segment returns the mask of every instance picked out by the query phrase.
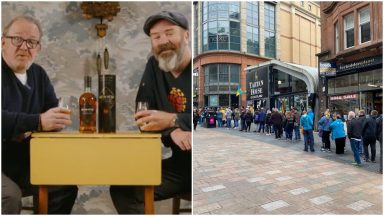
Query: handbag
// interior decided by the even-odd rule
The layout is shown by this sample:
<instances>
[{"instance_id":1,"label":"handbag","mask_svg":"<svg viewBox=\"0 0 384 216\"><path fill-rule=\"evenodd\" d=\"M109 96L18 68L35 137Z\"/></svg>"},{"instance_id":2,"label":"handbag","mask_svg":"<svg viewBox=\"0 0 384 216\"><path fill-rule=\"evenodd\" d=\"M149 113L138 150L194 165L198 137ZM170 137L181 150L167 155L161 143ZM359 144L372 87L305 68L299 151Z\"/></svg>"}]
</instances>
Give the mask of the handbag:
<instances>
[{"instance_id":1,"label":"handbag","mask_svg":"<svg viewBox=\"0 0 384 216\"><path fill-rule=\"evenodd\" d=\"M322 137L323 133L323 130L319 130L318 135L320 137Z\"/></svg>"},{"instance_id":2,"label":"handbag","mask_svg":"<svg viewBox=\"0 0 384 216\"><path fill-rule=\"evenodd\" d=\"M301 134L305 135L304 134L304 130L305 129L301 128L300 129Z\"/></svg>"}]
</instances>

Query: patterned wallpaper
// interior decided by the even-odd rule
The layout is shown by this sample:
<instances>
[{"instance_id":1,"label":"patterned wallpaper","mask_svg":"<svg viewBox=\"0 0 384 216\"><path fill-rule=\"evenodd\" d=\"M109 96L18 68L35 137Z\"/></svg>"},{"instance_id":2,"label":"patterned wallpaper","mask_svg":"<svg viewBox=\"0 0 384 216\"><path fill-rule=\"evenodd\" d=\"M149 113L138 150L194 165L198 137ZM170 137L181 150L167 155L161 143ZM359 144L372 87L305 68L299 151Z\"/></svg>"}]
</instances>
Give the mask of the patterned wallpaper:
<instances>
[{"instance_id":1,"label":"patterned wallpaper","mask_svg":"<svg viewBox=\"0 0 384 216\"><path fill-rule=\"evenodd\" d=\"M82 11L80 7L81 2L11 2L2 1L2 28L14 17L20 15L32 15L41 21L43 29L42 49L36 61L45 68L55 88L58 97L71 97L74 102L72 107L73 129L78 131L78 111L76 107L76 103L84 88L83 76L87 73L92 76L92 92L97 96L98 81L96 74L96 57L98 52L102 52L106 46L110 54L109 72L117 75L116 86L116 127L117 131L137 130L134 120L135 99L138 87L147 59L150 55L151 48L149 39L142 30L143 24L148 16L163 10L171 10L178 11L184 14L191 20L191 1L177 2L120 2L121 10L111 22L102 21L108 25L107 36L103 39L99 39L96 33L95 25L101 21L95 18L87 20L82 15Z\"/></svg>"}]
</instances>

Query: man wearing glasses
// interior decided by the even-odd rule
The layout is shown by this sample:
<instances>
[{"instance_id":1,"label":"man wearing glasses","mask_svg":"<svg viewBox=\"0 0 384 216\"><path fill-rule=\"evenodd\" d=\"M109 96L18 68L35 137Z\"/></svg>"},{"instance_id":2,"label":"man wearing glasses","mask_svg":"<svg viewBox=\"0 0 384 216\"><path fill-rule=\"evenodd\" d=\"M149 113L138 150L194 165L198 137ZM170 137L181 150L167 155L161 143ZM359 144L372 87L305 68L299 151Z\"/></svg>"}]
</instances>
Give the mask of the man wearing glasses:
<instances>
[{"instance_id":1,"label":"man wearing glasses","mask_svg":"<svg viewBox=\"0 0 384 216\"><path fill-rule=\"evenodd\" d=\"M2 152L2 214L16 214L20 213L21 207L21 197L24 195L34 195L34 203L37 203L37 187L33 187L30 183L29 145L31 131L55 131L60 130L71 123L68 115L64 114L64 108L57 107L58 101L53 87L44 69L33 62L41 49L42 30L39 21L31 17L23 16L14 18L4 29L1 40L2 48ZM63 186L61 187L48 187L49 196L48 213L57 214L69 214L71 210L77 195L77 186Z\"/></svg>"}]
</instances>

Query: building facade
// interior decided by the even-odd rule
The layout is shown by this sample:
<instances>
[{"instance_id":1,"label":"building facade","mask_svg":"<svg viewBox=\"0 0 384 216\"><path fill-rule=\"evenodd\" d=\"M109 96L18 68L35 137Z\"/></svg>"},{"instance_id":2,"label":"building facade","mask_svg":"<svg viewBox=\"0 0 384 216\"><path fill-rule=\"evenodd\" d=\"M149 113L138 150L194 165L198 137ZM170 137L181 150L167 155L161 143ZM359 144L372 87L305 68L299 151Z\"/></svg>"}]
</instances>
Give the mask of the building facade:
<instances>
[{"instance_id":1,"label":"building facade","mask_svg":"<svg viewBox=\"0 0 384 216\"><path fill-rule=\"evenodd\" d=\"M246 93L236 97L236 91L240 88L247 92L246 73L247 67L273 60L314 67L318 65L315 54L320 52L320 8L317 3L303 1L299 2L264 2L260 1L218 2L202 1L204 2L194 2L194 45L193 49L194 59L194 105L199 107L208 106L214 107L223 106L237 107L247 105Z\"/></svg>"},{"instance_id":2,"label":"building facade","mask_svg":"<svg viewBox=\"0 0 384 216\"><path fill-rule=\"evenodd\" d=\"M323 112L328 109L346 116L349 111L365 110L369 114L374 109L382 113L382 93L383 95L382 80L383 73L382 66L382 36L383 32L382 13L382 2L320 2L322 30L321 53L317 54L319 58L319 72L320 76L319 93L320 111Z\"/></svg>"}]
</instances>

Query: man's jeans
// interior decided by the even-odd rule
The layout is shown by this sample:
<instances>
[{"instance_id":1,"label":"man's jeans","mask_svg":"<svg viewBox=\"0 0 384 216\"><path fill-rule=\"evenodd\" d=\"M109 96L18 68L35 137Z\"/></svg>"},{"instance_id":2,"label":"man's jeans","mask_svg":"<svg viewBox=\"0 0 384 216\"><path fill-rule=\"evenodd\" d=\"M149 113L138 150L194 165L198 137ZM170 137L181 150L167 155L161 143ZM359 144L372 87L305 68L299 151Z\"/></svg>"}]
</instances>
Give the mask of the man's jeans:
<instances>
[{"instance_id":1,"label":"man's jeans","mask_svg":"<svg viewBox=\"0 0 384 216\"><path fill-rule=\"evenodd\" d=\"M295 140L300 140L301 139L300 134L300 129L299 131L300 127L301 126L294 126L295 136Z\"/></svg>"},{"instance_id":2,"label":"man's jeans","mask_svg":"<svg viewBox=\"0 0 384 216\"><path fill-rule=\"evenodd\" d=\"M314 143L313 130L304 130L304 150L307 151L308 151L308 146L310 147L310 151L314 152Z\"/></svg>"},{"instance_id":3,"label":"man's jeans","mask_svg":"<svg viewBox=\"0 0 384 216\"><path fill-rule=\"evenodd\" d=\"M350 143L352 151L353 151L354 159L356 163L361 164L361 161L359 153L359 148L361 141L359 141L355 139L351 138L353 139L350 139Z\"/></svg>"},{"instance_id":4,"label":"man's jeans","mask_svg":"<svg viewBox=\"0 0 384 216\"><path fill-rule=\"evenodd\" d=\"M230 128L231 128L231 118L228 118L226 119L227 123L227 127Z\"/></svg>"},{"instance_id":5,"label":"man's jeans","mask_svg":"<svg viewBox=\"0 0 384 216\"><path fill-rule=\"evenodd\" d=\"M239 121L240 120L236 119L234 121L234 127L237 128L239 127Z\"/></svg>"},{"instance_id":6,"label":"man's jeans","mask_svg":"<svg viewBox=\"0 0 384 216\"><path fill-rule=\"evenodd\" d=\"M223 123L222 118L219 118L217 119L218 123L218 127L222 127L222 121Z\"/></svg>"}]
</instances>

